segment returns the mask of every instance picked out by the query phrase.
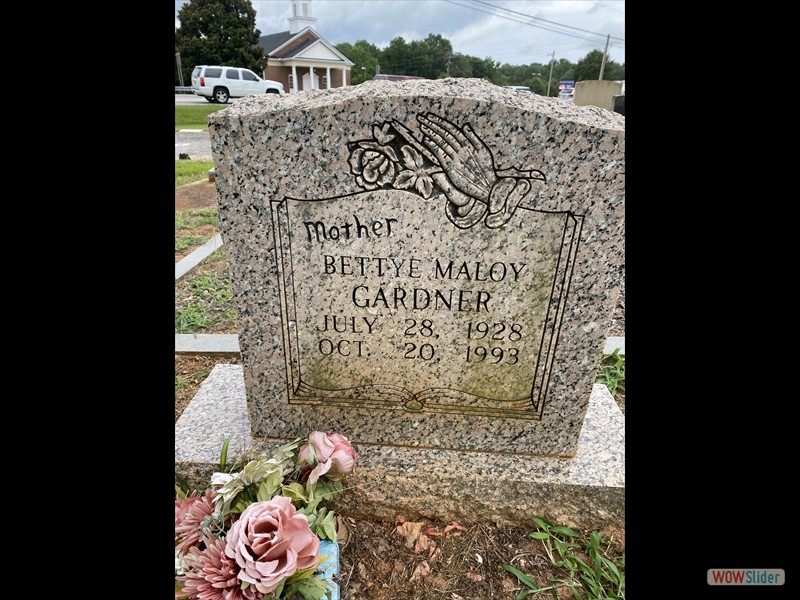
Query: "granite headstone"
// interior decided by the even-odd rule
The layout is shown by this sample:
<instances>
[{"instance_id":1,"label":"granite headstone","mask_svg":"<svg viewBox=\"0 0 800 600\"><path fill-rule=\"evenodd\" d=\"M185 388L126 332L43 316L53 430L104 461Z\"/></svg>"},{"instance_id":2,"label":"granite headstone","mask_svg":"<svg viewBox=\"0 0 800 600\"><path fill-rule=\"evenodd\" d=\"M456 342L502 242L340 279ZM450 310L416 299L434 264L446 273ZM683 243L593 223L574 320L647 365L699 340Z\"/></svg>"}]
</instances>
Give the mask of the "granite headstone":
<instances>
[{"instance_id":1,"label":"granite headstone","mask_svg":"<svg viewBox=\"0 0 800 600\"><path fill-rule=\"evenodd\" d=\"M531 524L535 515L576 527L606 528L624 522L624 416L605 386L593 384L624 269L624 116L601 108L575 106L468 78L433 81L369 82L353 87L238 100L209 118L223 237L237 301L242 365L216 365L176 424L175 469L189 482L204 481L217 467L221 443L233 438L235 447L258 446L269 453L287 440L319 430L347 435L358 451L358 466L336 508L349 514L391 519L398 515Z\"/></svg>"},{"instance_id":2,"label":"granite headstone","mask_svg":"<svg viewBox=\"0 0 800 600\"><path fill-rule=\"evenodd\" d=\"M384 82L277 97L250 97L209 117L222 229L236 298L248 409L254 437L300 437L315 429L340 432L357 443L566 456L574 455L621 276L624 232L624 118L603 109L572 107L530 94L524 96L478 79L449 79L436 81Z\"/></svg>"}]
</instances>

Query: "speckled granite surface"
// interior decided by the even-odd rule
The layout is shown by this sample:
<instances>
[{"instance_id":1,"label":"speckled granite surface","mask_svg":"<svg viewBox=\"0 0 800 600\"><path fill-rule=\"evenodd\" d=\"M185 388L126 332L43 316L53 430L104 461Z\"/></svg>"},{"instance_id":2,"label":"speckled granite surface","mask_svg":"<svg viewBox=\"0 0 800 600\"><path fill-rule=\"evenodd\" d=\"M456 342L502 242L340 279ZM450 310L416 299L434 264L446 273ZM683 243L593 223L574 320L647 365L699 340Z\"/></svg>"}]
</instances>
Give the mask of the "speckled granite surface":
<instances>
[{"instance_id":1,"label":"speckled granite surface","mask_svg":"<svg viewBox=\"0 0 800 600\"><path fill-rule=\"evenodd\" d=\"M476 79L368 83L353 87L310 91L278 98L248 97L208 117L219 199L221 233L225 241L239 317L241 347L251 428L257 436L295 437L316 429L343 433L356 443L569 456L575 453L621 278L624 247L624 116L595 107L579 107L534 95L524 95Z\"/></svg>"},{"instance_id":2,"label":"speckled granite surface","mask_svg":"<svg viewBox=\"0 0 800 600\"><path fill-rule=\"evenodd\" d=\"M605 386L594 385L585 421L574 458L528 456L500 453L354 444L358 457L357 472L347 479L353 487L339 497L338 507L353 514L392 519L399 513L443 519L485 519L503 523L529 523L532 516L537 515L576 527L602 527L609 523L620 525L624 522L624 489L625 445L624 418ZM232 437L231 451L255 445L267 451L276 449L286 438L253 438L250 433L242 365L221 365L215 367L176 424L175 469L193 485L206 482L218 465L220 448L227 437Z\"/></svg>"}]
</instances>

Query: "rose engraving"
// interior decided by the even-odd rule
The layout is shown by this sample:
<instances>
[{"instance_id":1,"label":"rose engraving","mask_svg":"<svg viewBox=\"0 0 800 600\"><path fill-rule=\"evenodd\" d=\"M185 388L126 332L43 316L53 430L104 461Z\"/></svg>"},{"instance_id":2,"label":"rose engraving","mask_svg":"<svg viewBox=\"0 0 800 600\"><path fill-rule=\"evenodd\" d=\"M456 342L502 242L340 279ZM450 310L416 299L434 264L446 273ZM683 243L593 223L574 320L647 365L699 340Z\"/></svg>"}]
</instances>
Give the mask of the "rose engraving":
<instances>
[{"instance_id":1,"label":"rose engraving","mask_svg":"<svg viewBox=\"0 0 800 600\"><path fill-rule=\"evenodd\" d=\"M546 176L538 169L521 170L516 168L496 169L491 151L468 122L461 127L433 113L416 115L421 135L419 140L406 126L395 120L373 126L373 138L350 143L350 166L358 185L366 190L385 189L402 189L414 192L428 199L444 195L447 201L445 211L447 218L457 227L463 229L472 227L482 221L490 229L502 227L510 220L519 204L532 190L534 181L546 182Z\"/></svg>"}]
</instances>

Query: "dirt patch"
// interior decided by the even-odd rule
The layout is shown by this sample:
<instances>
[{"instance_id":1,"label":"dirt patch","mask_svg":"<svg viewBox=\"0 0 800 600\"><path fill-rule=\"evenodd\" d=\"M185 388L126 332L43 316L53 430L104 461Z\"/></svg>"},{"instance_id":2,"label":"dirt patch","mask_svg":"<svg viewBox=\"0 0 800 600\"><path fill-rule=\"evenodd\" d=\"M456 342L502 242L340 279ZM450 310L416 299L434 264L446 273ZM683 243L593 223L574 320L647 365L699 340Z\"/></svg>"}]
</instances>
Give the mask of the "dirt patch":
<instances>
[{"instance_id":1,"label":"dirt patch","mask_svg":"<svg viewBox=\"0 0 800 600\"><path fill-rule=\"evenodd\" d=\"M175 189L175 210L199 209L204 208L217 208L216 189L216 184L207 180L196 182L181 186Z\"/></svg>"},{"instance_id":2,"label":"dirt patch","mask_svg":"<svg viewBox=\"0 0 800 600\"><path fill-rule=\"evenodd\" d=\"M531 528L502 528L486 523L446 523L428 520L403 524L404 519L401 515L393 522L354 519L345 515L339 519L340 571L337 579L343 600L407 600L427 599L470 600L510 599L525 587L501 566L507 563L530 575L542 585L563 575L546 557L541 542L530 538ZM547 591L527 598L553 598ZM420 534L408 544L411 536L402 533L417 530Z\"/></svg>"},{"instance_id":3,"label":"dirt patch","mask_svg":"<svg viewBox=\"0 0 800 600\"><path fill-rule=\"evenodd\" d=\"M206 180L185 185L175 189L175 211L210 209L217 210L216 189L215 183ZM219 225L204 224L193 228L176 231L176 240L179 236L184 243L188 242L187 246L175 250L175 259L176 263L187 256L197 248L211 239L219 232Z\"/></svg>"}]
</instances>

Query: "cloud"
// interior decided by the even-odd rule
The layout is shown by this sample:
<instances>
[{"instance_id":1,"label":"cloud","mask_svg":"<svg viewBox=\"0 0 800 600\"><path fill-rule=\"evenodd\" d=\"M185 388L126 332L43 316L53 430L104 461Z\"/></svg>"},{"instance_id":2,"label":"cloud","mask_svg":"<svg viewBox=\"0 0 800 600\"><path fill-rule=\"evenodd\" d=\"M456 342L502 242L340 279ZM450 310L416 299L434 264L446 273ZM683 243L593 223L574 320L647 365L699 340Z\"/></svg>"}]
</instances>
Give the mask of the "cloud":
<instances>
[{"instance_id":1,"label":"cloud","mask_svg":"<svg viewBox=\"0 0 800 600\"><path fill-rule=\"evenodd\" d=\"M480 58L490 57L500 63L523 64L534 62L547 63L554 52L556 61L563 58L575 63L592 50L605 48L607 34L612 36L609 52L610 59L618 63L625 63L624 31L625 27L625 0L583 1L556 0L552 1L438 0L311 0L311 15L317 18L315 28L325 39L334 44L345 42L352 43L364 39L382 49L399 35L407 42L424 39L430 34L440 34L452 43L454 51ZM291 0L252 0L256 13L256 27L265 35L288 30L291 13ZM176 0L176 27L178 9L187 0Z\"/></svg>"}]
</instances>

